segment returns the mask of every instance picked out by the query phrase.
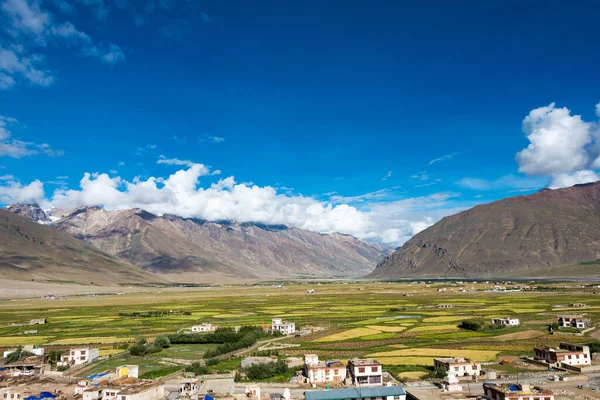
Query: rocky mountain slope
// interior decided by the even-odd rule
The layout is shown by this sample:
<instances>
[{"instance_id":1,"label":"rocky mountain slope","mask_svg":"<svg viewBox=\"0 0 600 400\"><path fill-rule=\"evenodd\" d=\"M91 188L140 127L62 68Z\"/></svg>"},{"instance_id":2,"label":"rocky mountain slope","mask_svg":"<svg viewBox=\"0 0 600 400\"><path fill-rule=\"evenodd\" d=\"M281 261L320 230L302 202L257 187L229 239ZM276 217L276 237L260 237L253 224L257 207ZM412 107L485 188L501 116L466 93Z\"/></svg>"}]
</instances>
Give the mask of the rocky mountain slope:
<instances>
[{"instance_id":1,"label":"rocky mountain slope","mask_svg":"<svg viewBox=\"0 0 600 400\"><path fill-rule=\"evenodd\" d=\"M0 209L0 276L4 279L27 280L57 280L89 284L93 282L97 284L142 283L162 283L162 279L140 269L101 251L77 239L66 233L44 225L33 222L21 216L7 210ZM36 211L28 216L41 216Z\"/></svg>"},{"instance_id":2,"label":"rocky mountain slope","mask_svg":"<svg viewBox=\"0 0 600 400\"><path fill-rule=\"evenodd\" d=\"M368 277L375 278L427 277L511 277L521 276L538 277L553 276L553 270L558 271L566 265L576 265L582 262L600 259L600 182L555 190L544 190L529 196L514 197L479 206L444 219L410 239L400 249L384 259ZM596 275L600 275L600 265L593 266L586 271Z\"/></svg>"},{"instance_id":3,"label":"rocky mountain slope","mask_svg":"<svg viewBox=\"0 0 600 400\"><path fill-rule=\"evenodd\" d=\"M98 207L83 207L76 210L66 211L52 210L50 216L27 211L41 223L51 218L55 221L51 225L104 251L145 270L154 272L173 281L194 283L223 281L227 278L268 279L304 277L346 276L361 276L369 273L392 249L386 246L364 242L349 235L335 234L323 234L280 225L268 225L253 223L213 222L194 219L187 219L171 215L157 216L138 209L130 210L108 211Z\"/></svg>"}]
</instances>

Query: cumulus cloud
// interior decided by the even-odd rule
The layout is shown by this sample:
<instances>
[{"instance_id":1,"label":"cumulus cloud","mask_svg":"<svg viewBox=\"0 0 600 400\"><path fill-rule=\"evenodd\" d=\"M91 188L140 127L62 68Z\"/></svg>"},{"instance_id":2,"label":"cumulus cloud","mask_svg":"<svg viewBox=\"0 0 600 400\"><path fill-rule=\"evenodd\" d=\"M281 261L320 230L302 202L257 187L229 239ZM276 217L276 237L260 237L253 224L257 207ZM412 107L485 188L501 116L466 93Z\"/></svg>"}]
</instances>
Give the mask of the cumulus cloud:
<instances>
[{"instance_id":1,"label":"cumulus cloud","mask_svg":"<svg viewBox=\"0 0 600 400\"><path fill-rule=\"evenodd\" d=\"M202 184L203 180L214 174L207 166L198 163L184 164L185 160L163 158L161 164L178 165L185 167L166 177L136 178L129 180L103 173L85 173L76 190L60 187L51 194L45 195L41 181L35 181L25 186L11 178L0 183L0 203L35 201L47 207L70 209L85 205L100 205L110 210L140 208L159 215L172 214L209 220L229 220L241 222L259 222L271 224L282 224L324 233L341 232L364 239L399 245L416 233L432 224L441 217L463 209L461 205L449 206L448 201L456 197L456 193L439 193L424 197L400 200L389 203L379 202L378 194L363 196L374 201L361 203L358 196L348 199L359 203L361 207L348 203L337 203L295 194L290 191L282 193L272 186L260 186L249 183L238 183L232 175L211 184Z\"/></svg>"},{"instance_id":2,"label":"cumulus cloud","mask_svg":"<svg viewBox=\"0 0 600 400\"><path fill-rule=\"evenodd\" d=\"M0 0L0 23L6 33L13 38L14 43L11 49L0 48L0 90L10 89L22 80L42 86L49 86L55 80L51 73L40 66L45 58L38 52L51 49L48 44L62 44L75 49L79 55L97 58L104 63L112 65L124 60L124 55L119 46L113 43L96 44L88 34L77 29L74 24L69 21L59 22L51 12L43 8L44 3L34 0ZM104 4L102 1L90 0L78 0L83 3L97 8ZM62 4L67 4L62 0L58 5L59 9L63 10Z\"/></svg>"},{"instance_id":3,"label":"cumulus cloud","mask_svg":"<svg viewBox=\"0 0 600 400\"><path fill-rule=\"evenodd\" d=\"M35 144L37 143L23 141L12 138L12 134L8 127L19 122L16 119L3 116L0 115L0 156L6 156L14 158L21 158L27 156L38 154L43 154L52 156L63 155L62 151L53 150L48 144Z\"/></svg>"},{"instance_id":4,"label":"cumulus cloud","mask_svg":"<svg viewBox=\"0 0 600 400\"><path fill-rule=\"evenodd\" d=\"M550 186L554 188L568 186L579 183L586 183L598 178L593 170L600 168L600 133L597 122L585 122L580 115L573 115L567 107L557 108L554 102L546 106L537 108L531 111L523 122L523 130L531 144L516 155L516 160L519 165L519 171L530 176L545 176L550 178ZM596 115L600 116L600 103L595 106Z\"/></svg>"}]
</instances>

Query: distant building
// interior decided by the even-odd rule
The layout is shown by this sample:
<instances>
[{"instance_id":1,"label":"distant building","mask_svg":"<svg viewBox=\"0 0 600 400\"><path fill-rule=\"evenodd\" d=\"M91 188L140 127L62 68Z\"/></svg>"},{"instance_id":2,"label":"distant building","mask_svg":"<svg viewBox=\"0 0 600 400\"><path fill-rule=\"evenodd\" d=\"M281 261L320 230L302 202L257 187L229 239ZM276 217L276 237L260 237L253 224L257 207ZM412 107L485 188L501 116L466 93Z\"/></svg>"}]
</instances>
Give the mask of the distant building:
<instances>
[{"instance_id":1,"label":"distant building","mask_svg":"<svg viewBox=\"0 0 600 400\"><path fill-rule=\"evenodd\" d=\"M61 360L56 364L60 366L67 365L80 365L90 363L94 361L99 358L99 350L96 348L84 347L82 348L74 348L69 350L68 352L61 355Z\"/></svg>"},{"instance_id":2,"label":"distant building","mask_svg":"<svg viewBox=\"0 0 600 400\"><path fill-rule=\"evenodd\" d=\"M180 396L186 396L197 395L200 389L200 385L201 385L199 380L195 378L182 378L179 382L179 392Z\"/></svg>"},{"instance_id":3,"label":"distant building","mask_svg":"<svg viewBox=\"0 0 600 400\"><path fill-rule=\"evenodd\" d=\"M32 345L26 345L22 347L22 351L26 351L40 357L44 356L45 352L44 348ZM9 349L11 350L4 351L3 356L5 358L10 354L17 351L17 349Z\"/></svg>"},{"instance_id":4,"label":"distant building","mask_svg":"<svg viewBox=\"0 0 600 400\"><path fill-rule=\"evenodd\" d=\"M305 372L310 384L337 382L344 382L347 375L346 365L340 361L319 361L317 354L305 354Z\"/></svg>"},{"instance_id":5,"label":"distant building","mask_svg":"<svg viewBox=\"0 0 600 400\"><path fill-rule=\"evenodd\" d=\"M271 331L273 332L278 331L285 335L290 335L295 333L295 324L294 322L290 322L284 321L280 318L273 318L272 321Z\"/></svg>"},{"instance_id":6,"label":"distant building","mask_svg":"<svg viewBox=\"0 0 600 400\"><path fill-rule=\"evenodd\" d=\"M585 319L582 315L560 315L557 320L559 328L573 328L584 329L588 327L589 321Z\"/></svg>"},{"instance_id":7,"label":"distant building","mask_svg":"<svg viewBox=\"0 0 600 400\"><path fill-rule=\"evenodd\" d=\"M582 308L587 307L587 304L583 303L572 303L568 305L569 307L576 308Z\"/></svg>"},{"instance_id":8,"label":"distant building","mask_svg":"<svg viewBox=\"0 0 600 400\"><path fill-rule=\"evenodd\" d=\"M34 319L30 320L29 325L34 325L38 324L43 325L41 324L46 324L47 320L46 318L41 318L39 319Z\"/></svg>"},{"instance_id":9,"label":"distant building","mask_svg":"<svg viewBox=\"0 0 600 400\"><path fill-rule=\"evenodd\" d=\"M95 388L91 390L87 390L83 392L83 400L162 400L166 398L163 384L154 382L142 381L138 381L131 384L110 384L99 389Z\"/></svg>"},{"instance_id":10,"label":"distant building","mask_svg":"<svg viewBox=\"0 0 600 400\"><path fill-rule=\"evenodd\" d=\"M329 390L323 390L305 391L305 400L406 400L407 396L403 386L381 386L379 387L364 387Z\"/></svg>"},{"instance_id":11,"label":"distant building","mask_svg":"<svg viewBox=\"0 0 600 400\"><path fill-rule=\"evenodd\" d=\"M217 328L217 326L209 323L202 323L204 324L193 326L192 325L191 331L195 333L199 333L214 332Z\"/></svg>"},{"instance_id":12,"label":"distant building","mask_svg":"<svg viewBox=\"0 0 600 400\"><path fill-rule=\"evenodd\" d=\"M439 304L438 303L437 308L451 308L454 306L451 304Z\"/></svg>"},{"instance_id":13,"label":"distant building","mask_svg":"<svg viewBox=\"0 0 600 400\"><path fill-rule=\"evenodd\" d=\"M313 289L308 289L306 292L309 294L311 294L315 293L315 290Z\"/></svg>"},{"instance_id":14,"label":"distant building","mask_svg":"<svg viewBox=\"0 0 600 400\"><path fill-rule=\"evenodd\" d=\"M470 361L472 360L462 357L458 358L434 358L434 368L437 370L446 370L447 372L459 377L466 376L477 376L481 375L481 365L479 361Z\"/></svg>"},{"instance_id":15,"label":"distant building","mask_svg":"<svg viewBox=\"0 0 600 400\"><path fill-rule=\"evenodd\" d=\"M486 399L497 400L554 400L554 393L550 390L538 388L539 387L532 388L528 385L522 384L511 385L503 384L502 385L491 383L483 383L484 394Z\"/></svg>"},{"instance_id":16,"label":"distant building","mask_svg":"<svg viewBox=\"0 0 600 400\"><path fill-rule=\"evenodd\" d=\"M570 365L574 366L587 365L591 365L591 356L589 347L580 345L565 343L560 343L558 348L543 347L541 348L534 348L534 354L535 352L534 360L543 361L552 366Z\"/></svg>"},{"instance_id":17,"label":"distant building","mask_svg":"<svg viewBox=\"0 0 600 400\"><path fill-rule=\"evenodd\" d=\"M496 318L492 319L492 324L498 325L511 326L517 326L520 324L520 320L516 318L511 318L507 317L505 318Z\"/></svg>"},{"instance_id":18,"label":"distant building","mask_svg":"<svg viewBox=\"0 0 600 400\"><path fill-rule=\"evenodd\" d=\"M56 296L53 294L46 294L41 297L42 300L57 300L57 296Z\"/></svg>"},{"instance_id":19,"label":"distant building","mask_svg":"<svg viewBox=\"0 0 600 400\"><path fill-rule=\"evenodd\" d=\"M348 371L354 385L361 386L369 386L382 385L383 379L382 365L376 359L360 359L356 358L348 361Z\"/></svg>"}]
</instances>

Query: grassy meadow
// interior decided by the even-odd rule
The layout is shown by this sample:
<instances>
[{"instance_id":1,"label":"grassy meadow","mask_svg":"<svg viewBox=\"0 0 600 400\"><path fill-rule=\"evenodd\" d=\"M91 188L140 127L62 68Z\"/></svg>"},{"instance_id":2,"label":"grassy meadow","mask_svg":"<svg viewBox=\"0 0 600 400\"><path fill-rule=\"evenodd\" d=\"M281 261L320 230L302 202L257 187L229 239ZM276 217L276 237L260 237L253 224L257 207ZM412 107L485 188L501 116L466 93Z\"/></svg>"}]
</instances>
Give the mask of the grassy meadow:
<instances>
[{"instance_id":1,"label":"grassy meadow","mask_svg":"<svg viewBox=\"0 0 600 400\"><path fill-rule=\"evenodd\" d=\"M271 286L253 286L196 288L183 292L166 289L148 289L149 293L114 295L74 296L64 300L46 301L35 299L4 299L0 305L0 349L29 343L63 348L74 345L93 344L101 348L104 355L114 354L113 358L98 364L97 370L125 361L116 349L140 336L151 337L165 333L173 333L204 321L222 326L269 325L272 317L279 317L296 322L297 331L306 326L327 328L305 336L289 338L280 343L300 344L279 351L279 355L300 356L308 352L319 354L322 359L346 360L353 357L375 357L398 377L417 377L429 371L435 356L465 356L484 362L496 362L505 358L533 353L532 347L538 345L555 345L560 341L589 342L591 337L552 336L547 333L547 326L561 313L582 313L596 323L600 320L600 296L591 288L582 289L575 284L555 284L546 291L518 292L457 292L458 287L478 289L492 288L494 284L472 283L460 285L451 283L415 284L395 282L385 283L350 283L337 282L320 284L289 284L279 288ZM177 368L157 363L159 357L194 361L213 345L175 345L159 353L148 356L145 360L159 370ZM481 318L490 324L492 317L514 316L521 319L520 327L478 332L458 328L461 320ZM128 313L171 310L189 313L147 318L136 318L118 314ZM25 326L11 326L36 318L47 318L47 325ZM239 360L221 362L220 370L239 365ZM565 307L573 303L585 303L589 307L573 309ZM38 329L37 335L24 335L23 330ZM438 308L437 304L451 304L453 308ZM314 289L315 293L308 294L306 289ZM437 288L447 288L439 293Z\"/></svg>"}]
</instances>

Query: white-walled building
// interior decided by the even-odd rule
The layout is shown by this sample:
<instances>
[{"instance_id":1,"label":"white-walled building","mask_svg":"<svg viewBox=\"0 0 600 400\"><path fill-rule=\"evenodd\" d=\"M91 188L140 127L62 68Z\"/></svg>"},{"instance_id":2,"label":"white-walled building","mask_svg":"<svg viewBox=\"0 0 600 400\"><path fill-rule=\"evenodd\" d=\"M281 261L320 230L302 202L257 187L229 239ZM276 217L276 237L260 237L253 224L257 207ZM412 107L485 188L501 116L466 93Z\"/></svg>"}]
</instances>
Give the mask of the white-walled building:
<instances>
[{"instance_id":1,"label":"white-walled building","mask_svg":"<svg viewBox=\"0 0 600 400\"><path fill-rule=\"evenodd\" d=\"M29 352L37 356L44 356L45 352L44 348L39 347L32 345L25 345L21 350ZM3 356L5 358L10 354L17 351L17 349L9 349L11 350L4 351Z\"/></svg>"},{"instance_id":2,"label":"white-walled building","mask_svg":"<svg viewBox=\"0 0 600 400\"><path fill-rule=\"evenodd\" d=\"M294 322L290 322L284 321L280 318L273 318L272 320L272 324L271 329L273 332L278 331L285 335L290 335L295 333L295 324Z\"/></svg>"},{"instance_id":3,"label":"white-walled building","mask_svg":"<svg viewBox=\"0 0 600 400\"><path fill-rule=\"evenodd\" d=\"M195 378L182 378L179 382L179 394L182 395L189 396L193 395L197 395L201 385L199 380Z\"/></svg>"},{"instance_id":4,"label":"white-walled building","mask_svg":"<svg viewBox=\"0 0 600 400\"><path fill-rule=\"evenodd\" d=\"M446 370L447 372L459 377L466 376L477 376L481 375L481 364L476 361L472 361L463 357L458 358L434 358L434 368L437 370Z\"/></svg>"},{"instance_id":5,"label":"white-walled building","mask_svg":"<svg viewBox=\"0 0 600 400\"><path fill-rule=\"evenodd\" d=\"M534 348L535 360L543 361L553 366L570 365L574 366L591 365L592 362L589 347L580 345L565 343L560 343L558 348L542 347L544 348Z\"/></svg>"},{"instance_id":6,"label":"white-walled building","mask_svg":"<svg viewBox=\"0 0 600 400\"><path fill-rule=\"evenodd\" d=\"M138 365L125 365L117 367L116 372L117 378L138 378L139 376L139 369Z\"/></svg>"},{"instance_id":7,"label":"white-walled building","mask_svg":"<svg viewBox=\"0 0 600 400\"><path fill-rule=\"evenodd\" d=\"M557 320L559 328L572 328L585 329L588 325L588 321L584 319L583 315L563 315L559 316Z\"/></svg>"},{"instance_id":8,"label":"white-walled building","mask_svg":"<svg viewBox=\"0 0 600 400\"><path fill-rule=\"evenodd\" d=\"M193 326L192 325L191 331L195 333L203 333L214 332L217 328L217 326L209 323L202 323L204 324Z\"/></svg>"},{"instance_id":9,"label":"white-walled building","mask_svg":"<svg viewBox=\"0 0 600 400\"><path fill-rule=\"evenodd\" d=\"M317 354L305 354L305 368L306 376L310 384L337 382L344 382L347 375L347 369L344 363L340 361L319 361Z\"/></svg>"},{"instance_id":10,"label":"white-walled building","mask_svg":"<svg viewBox=\"0 0 600 400\"><path fill-rule=\"evenodd\" d=\"M80 365L90 363L94 361L99 358L99 351L97 348L83 347L81 348L75 348L71 349L67 352L62 355L60 361L56 364L60 366L65 365Z\"/></svg>"},{"instance_id":11,"label":"white-walled building","mask_svg":"<svg viewBox=\"0 0 600 400\"><path fill-rule=\"evenodd\" d=\"M137 383L126 385L111 385L100 388L96 388L89 390L83 391L83 400L162 400L166 397L163 384L154 382L137 382Z\"/></svg>"},{"instance_id":12,"label":"white-walled building","mask_svg":"<svg viewBox=\"0 0 600 400\"><path fill-rule=\"evenodd\" d=\"M498 325L511 326L519 326L520 324L520 320L516 318L513 318L507 317L505 318L496 318L492 319L492 324Z\"/></svg>"},{"instance_id":13,"label":"white-walled building","mask_svg":"<svg viewBox=\"0 0 600 400\"><path fill-rule=\"evenodd\" d=\"M360 359L356 358L348 361L348 371L354 385L361 386L378 386L383 384L383 378L382 366L376 359Z\"/></svg>"}]
</instances>

